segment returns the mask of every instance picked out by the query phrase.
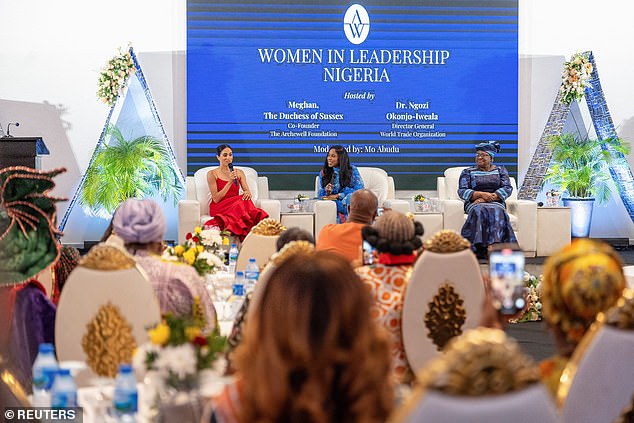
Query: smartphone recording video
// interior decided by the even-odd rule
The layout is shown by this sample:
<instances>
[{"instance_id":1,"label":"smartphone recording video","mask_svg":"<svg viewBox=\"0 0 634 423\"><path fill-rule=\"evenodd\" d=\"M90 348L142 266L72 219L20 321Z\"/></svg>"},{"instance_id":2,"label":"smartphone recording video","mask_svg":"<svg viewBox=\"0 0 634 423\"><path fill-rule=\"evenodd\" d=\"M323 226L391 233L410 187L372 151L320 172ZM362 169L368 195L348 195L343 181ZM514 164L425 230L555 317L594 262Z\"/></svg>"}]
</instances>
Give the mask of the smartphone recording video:
<instances>
[{"instance_id":1,"label":"smartphone recording video","mask_svg":"<svg viewBox=\"0 0 634 423\"><path fill-rule=\"evenodd\" d=\"M502 249L498 251L492 251L489 258L490 266L490 276L492 292L492 298L493 306L503 314L510 315L515 314L524 308L526 304L526 294L523 277L524 273L525 258L522 251L507 249Z\"/></svg>"},{"instance_id":2,"label":"smartphone recording video","mask_svg":"<svg viewBox=\"0 0 634 423\"><path fill-rule=\"evenodd\" d=\"M362 244L363 264L364 265L371 265L375 263L376 251L374 247L372 247L370 243L364 240Z\"/></svg>"}]
</instances>

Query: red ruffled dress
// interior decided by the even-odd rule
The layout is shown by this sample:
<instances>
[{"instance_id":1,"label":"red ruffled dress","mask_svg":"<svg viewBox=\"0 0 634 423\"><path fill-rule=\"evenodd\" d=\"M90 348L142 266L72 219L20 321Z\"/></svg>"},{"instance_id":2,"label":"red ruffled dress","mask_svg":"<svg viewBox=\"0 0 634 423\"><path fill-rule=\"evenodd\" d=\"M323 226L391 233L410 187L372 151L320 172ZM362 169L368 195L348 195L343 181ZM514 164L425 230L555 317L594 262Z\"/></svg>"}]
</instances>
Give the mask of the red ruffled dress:
<instances>
[{"instance_id":1,"label":"red ruffled dress","mask_svg":"<svg viewBox=\"0 0 634 423\"><path fill-rule=\"evenodd\" d=\"M239 192L239 187L234 184L233 181L225 181L216 177L216 182L218 191L222 190L227 183L231 184L230 188L223 199L219 203L210 202L210 215L212 218L204 225L209 226L216 226L223 230L227 230L233 234L238 236L242 239L250 232L251 228L269 215L263 210L255 206L251 200L243 200Z\"/></svg>"}]
</instances>

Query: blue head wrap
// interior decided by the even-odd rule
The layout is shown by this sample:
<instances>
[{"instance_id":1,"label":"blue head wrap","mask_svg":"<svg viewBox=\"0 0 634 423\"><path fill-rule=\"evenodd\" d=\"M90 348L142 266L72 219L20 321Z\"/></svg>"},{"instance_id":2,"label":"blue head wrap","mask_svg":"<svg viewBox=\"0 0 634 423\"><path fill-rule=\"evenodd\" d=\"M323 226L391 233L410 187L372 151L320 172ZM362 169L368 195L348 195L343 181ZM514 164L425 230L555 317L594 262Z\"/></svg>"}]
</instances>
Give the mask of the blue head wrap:
<instances>
[{"instance_id":1,"label":"blue head wrap","mask_svg":"<svg viewBox=\"0 0 634 423\"><path fill-rule=\"evenodd\" d=\"M500 144L496 141L487 141L478 144L475 146L475 150L478 151L483 151L487 153L492 157L494 157L496 153L499 153L500 149Z\"/></svg>"}]
</instances>

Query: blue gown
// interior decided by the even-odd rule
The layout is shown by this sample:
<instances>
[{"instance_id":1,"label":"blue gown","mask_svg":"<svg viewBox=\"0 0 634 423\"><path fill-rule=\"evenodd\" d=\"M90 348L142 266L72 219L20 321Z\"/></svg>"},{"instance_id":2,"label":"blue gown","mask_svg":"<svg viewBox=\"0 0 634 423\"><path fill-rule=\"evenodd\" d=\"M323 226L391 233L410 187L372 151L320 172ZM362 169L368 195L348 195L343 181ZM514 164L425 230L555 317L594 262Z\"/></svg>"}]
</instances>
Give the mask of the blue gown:
<instances>
[{"instance_id":1,"label":"blue gown","mask_svg":"<svg viewBox=\"0 0 634 423\"><path fill-rule=\"evenodd\" d=\"M468 215L461 232L462 236L470 241L474 249L483 248L495 243L501 243L516 242L516 238L512 229L510 219L506 211L505 200L513 193L508 172L503 166L499 166L487 172L480 171L475 167L471 167L462 171L459 181L458 195L465 201L464 209ZM471 198L474 191L480 191L499 194L500 201L474 204Z\"/></svg>"},{"instance_id":2,"label":"blue gown","mask_svg":"<svg viewBox=\"0 0 634 423\"><path fill-rule=\"evenodd\" d=\"M349 203L351 194L355 191L364 188L363 181L357 168L352 165L352 175L350 183L350 186L340 187L340 169L337 167L333 168L334 176L332 183L333 187L331 194L339 194L339 198L332 201L335 201L337 209L337 223L341 223L347 220ZM318 178L318 187L319 185L318 196L320 198L328 195L322 185L322 172L320 172Z\"/></svg>"}]
</instances>

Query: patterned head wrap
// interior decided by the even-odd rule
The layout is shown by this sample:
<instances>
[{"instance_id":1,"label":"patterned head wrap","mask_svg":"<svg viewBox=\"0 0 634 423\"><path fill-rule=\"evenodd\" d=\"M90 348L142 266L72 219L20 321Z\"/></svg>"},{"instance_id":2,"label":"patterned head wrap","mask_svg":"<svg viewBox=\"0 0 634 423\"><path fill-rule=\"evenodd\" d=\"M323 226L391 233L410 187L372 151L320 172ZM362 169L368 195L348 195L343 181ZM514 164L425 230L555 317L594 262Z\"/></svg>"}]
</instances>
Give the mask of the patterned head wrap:
<instances>
[{"instance_id":1,"label":"patterned head wrap","mask_svg":"<svg viewBox=\"0 0 634 423\"><path fill-rule=\"evenodd\" d=\"M55 265L54 268L55 275L53 293L53 302L57 304L62 289L69 275L79 263L81 257L79 251L73 247L65 245L61 247L59 259Z\"/></svg>"},{"instance_id":2,"label":"patterned head wrap","mask_svg":"<svg viewBox=\"0 0 634 423\"><path fill-rule=\"evenodd\" d=\"M617 253L607 244L586 239L578 239L545 261L543 287L543 316L550 325L559 329L565 337L567 342L573 345L577 344L594 321L597 314L613 306L621 296L626 284L622 269L622 263Z\"/></svg>"},{"instance_id":3,"label":"patterned head wrap","mask_svg":"<svg viewBox=\"0 0 634 423\"><path fill-rule=\"evenodd\" d=\"M474 149L477 151L483 151L487 153L493 158L496 154L500 152L500 146L498 142L496 141L488 141L477 144Z\"/></svg>"},{"instance_id":4,"label":"patterned head wrap","mask_svg":"<svg viewBox=\"0 0 634 423\"><path fill-rule=\"evenodd\" d=\"M144 244L154 242L162 242L166 229L166 220L159 205L154 201L147 199L128 199L119 206L114 215L113 220L113 229L116 235L123 239L126 244L133 243L137 243Z\"/></svg>"},{"instance_id":5,"label":"patterned head wrap","mask_svg":"<svg viewBox=\"0 0 634 423\"><path fill-rule=\"evenodd\" d=\"M62 234L55 228L56 210L56 202L65 199L53 197L49 193L54 187L53 177L66 171L62 168L49 171L43 171L21 166L0 169L0 285L20 284L28 280L57 260L60 246L56 238Z\"/></svg>"}]
</instances>

